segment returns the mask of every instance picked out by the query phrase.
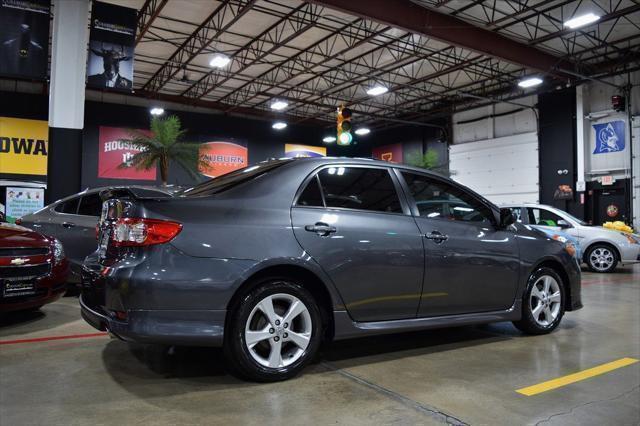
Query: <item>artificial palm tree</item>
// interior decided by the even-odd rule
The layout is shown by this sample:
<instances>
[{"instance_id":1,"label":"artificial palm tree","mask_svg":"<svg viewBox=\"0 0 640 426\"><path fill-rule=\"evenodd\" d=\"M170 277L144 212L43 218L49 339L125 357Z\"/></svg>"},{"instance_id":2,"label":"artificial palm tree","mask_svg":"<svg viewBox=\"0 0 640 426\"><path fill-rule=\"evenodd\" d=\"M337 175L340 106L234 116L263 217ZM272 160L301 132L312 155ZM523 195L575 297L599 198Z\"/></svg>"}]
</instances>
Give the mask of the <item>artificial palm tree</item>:
<instances>
[{"instance_id":1,"label":"artificial palm tree","mask_svg":"<svg viewBox=\"0 0 640 426\"><path fill-rule=\"evenodd\" d=\"M170 162L175 162L179 165L191 176L197 179L199 176L198 171L202 161L199 155L199 148L200 144L184 142L182 139L186 133L186 129L181 129L181 124L178 116L170 116L166 118L153 117L150 124L151 136L135 130L131 132L132 138L124 141L138 146L141 150L132 157L130 161L119 165L120 169L132 166L139 170L149 170L155 166L159 167L162 184L167 186L169 166Z\"/></svg>"}]
</instances>

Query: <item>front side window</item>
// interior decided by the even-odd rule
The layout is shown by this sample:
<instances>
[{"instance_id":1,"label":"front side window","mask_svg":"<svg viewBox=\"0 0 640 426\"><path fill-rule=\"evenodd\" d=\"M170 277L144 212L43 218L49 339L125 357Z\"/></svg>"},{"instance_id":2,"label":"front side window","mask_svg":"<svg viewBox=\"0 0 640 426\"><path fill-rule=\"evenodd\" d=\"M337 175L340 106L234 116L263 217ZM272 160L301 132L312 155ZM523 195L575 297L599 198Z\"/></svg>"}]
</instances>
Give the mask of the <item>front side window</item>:
<instances>
[{"instance_id":1,"label":"front side window","mask_svg":"<svg viewBox=\"0 0 640 426\"><path fill-rule=\"evenodd\" d=\"M397 213L402 213L401 204L388 169L382 169L359 167L349 167L337 166L324 169L319 172L318 176L327 208L345 208L380 212Z\"/></svg>"},{"instance_id":2,"label":"front side window","mask_svg":"<svg viewBox=\"0 0 640 426\"><path fill-rule=\"evenodd\" d=\"M102 205L102 201L98 193L84 196L81 198L79 207L77 215L94 216L99 217L101 213Z\"/></svg>"},{"instance_id":3,"label":"front side window","mask_svg":"<svg viewBox=\"0 0 640 426\"><path fill-rule=\"evenodd\" d=\"M492 211L486 206L471 195L459 188L422 175L404 172L403 176L414 200L420 216L435 219L486 224L491 224Z\"/></svg>"},{"instance_id":4,"label":"front side window","mask_svg":"<svg viewBox=\"0 0 640 426\"><path fill-rule=\"evenodd\" d=\"M528 212L529 223L533 225L540 225L545 226L558 227L558 221L563 220L560 216L550 211L544 209L534 208L527 208Z\"/></svg>"}]
</instances>

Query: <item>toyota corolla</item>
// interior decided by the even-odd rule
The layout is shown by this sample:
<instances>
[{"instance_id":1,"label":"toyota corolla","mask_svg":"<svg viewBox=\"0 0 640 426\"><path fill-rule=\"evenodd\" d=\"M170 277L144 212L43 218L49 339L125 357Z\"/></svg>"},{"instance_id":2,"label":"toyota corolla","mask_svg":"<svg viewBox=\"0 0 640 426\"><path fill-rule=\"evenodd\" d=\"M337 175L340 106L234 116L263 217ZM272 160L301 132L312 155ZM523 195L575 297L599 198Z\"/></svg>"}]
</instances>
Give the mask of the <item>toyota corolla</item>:
<instances>
[{"instance_id":1,"label":"toyota corolla","mask_svg":"<svg viewBox=\"0 0 640 426\"><path fill-rule=\"evenodd\" d=\"M270 161L239 170L188 189L177 197L147 198L134 189L113 195L103 203L98 250L86 259L83 268L81 304L83 318L99 330L107 330L124 340L164 344L223 346L229 364L239 374L252 380L271 381L293 377L312 359L322 341L458 325L511 321L524 333L545 334L557 328L565 312L581 308L580 270L572 255L573 247L515 221L509 209L501 210L481 196L451 180L416 168L365 159L309 158Z\"/></svg>"}]
</instances>

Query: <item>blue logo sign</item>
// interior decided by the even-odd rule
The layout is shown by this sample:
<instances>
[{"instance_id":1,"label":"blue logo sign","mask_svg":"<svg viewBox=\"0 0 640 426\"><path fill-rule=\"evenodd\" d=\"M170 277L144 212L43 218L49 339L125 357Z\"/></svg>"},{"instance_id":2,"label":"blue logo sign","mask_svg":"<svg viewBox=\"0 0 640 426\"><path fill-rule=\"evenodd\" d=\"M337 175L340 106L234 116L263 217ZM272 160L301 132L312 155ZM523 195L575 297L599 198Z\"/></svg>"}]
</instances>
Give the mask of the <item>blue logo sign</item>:
<instances>
[{"instance_id":1,"label":"blue logo sign","mask_svg":"<svg viewBox=\"0 0 640 426\"><path fill-rule=\"evenodd\" d=\"M599 124L594 124L593 126L595 130L595 149L593 154L613 153L623 151L625 147L625 122L620 120Z\"/></svg>"}]
</instances>

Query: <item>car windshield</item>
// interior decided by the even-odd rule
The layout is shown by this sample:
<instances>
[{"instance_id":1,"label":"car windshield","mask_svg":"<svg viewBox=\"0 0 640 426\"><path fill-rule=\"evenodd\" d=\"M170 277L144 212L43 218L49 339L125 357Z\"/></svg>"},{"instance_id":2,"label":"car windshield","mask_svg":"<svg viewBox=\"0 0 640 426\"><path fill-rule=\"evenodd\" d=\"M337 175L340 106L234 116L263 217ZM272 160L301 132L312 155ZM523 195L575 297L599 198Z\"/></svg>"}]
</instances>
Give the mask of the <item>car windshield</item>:
<instances>
[{"instance_id":1,"label":"car windshield","mask_svg":"<svg viewBox=\"0 0 640 426\"><path fill-rule=\"evenodd\" d=\"M253 166L246 167L209 180L187 189L177 195L179 196L190 197L199 197L208 196L222 192L245 182L252 180L273 170L291 161L290 159L282 159L278 160L272 160L259 163Z\"/></svg>"}]
</instances>

